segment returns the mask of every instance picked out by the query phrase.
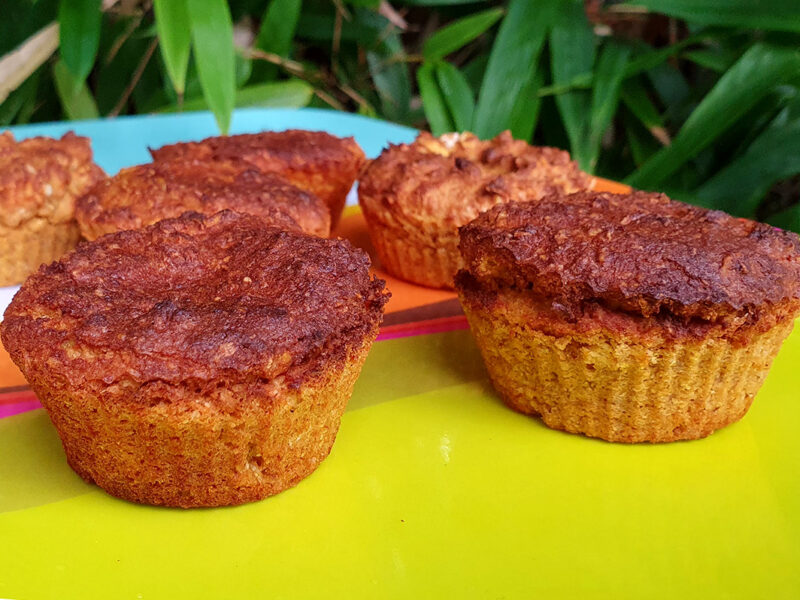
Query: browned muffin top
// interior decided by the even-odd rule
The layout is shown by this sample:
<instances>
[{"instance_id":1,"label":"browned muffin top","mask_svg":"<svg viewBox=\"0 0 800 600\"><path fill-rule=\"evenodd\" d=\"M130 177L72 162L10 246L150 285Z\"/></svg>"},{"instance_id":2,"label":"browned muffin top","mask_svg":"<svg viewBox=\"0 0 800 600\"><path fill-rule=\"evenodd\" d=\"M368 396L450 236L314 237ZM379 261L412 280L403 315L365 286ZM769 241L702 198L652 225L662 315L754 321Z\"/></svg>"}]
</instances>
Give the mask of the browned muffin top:
<instances>
[{"instance_id":1,"label":"browned muffin top","mask_svg":"<svg viewBox=\"0 0 800 600\"><path fill-rule=\"evenodd\" d=\"M44 218L55 224L72 220L75 198L83 193L104 176L103 171L92 162L92 152L88 138L79 137L70 132L66 134L59 140L43 137L35 137L16 142L11 132L2 132L0 136L0 225L16 227L21 223L35 217Z\"/></svg>"},{"instance_id":2,"label":"browned muffin top","mask_svg":"<svg viewBox=\"0 0 800 600\"><path fill-rule=\"evenodd\" d=\"M412 144L391 145L367 167L359 182L359 198L366 211L389 226L409 226L416 228L432 225L449 229L467 223L480 213L499 203L511 200L534 200L551 193L570 193L591 187L594 178L579 170L566 152L553 148L531 146L522 140L514 140L508 131L488 141L482 141L470 133L451 133L437 138L423 131Z\"/></svg>"},{"instance_id":3,"label":"browned muffin top","mask_svg":"<svg viewBox=\"0 0 800 600\"><path fill-rule=\"evenodd\" d=\"M351 163L356 162L354 169L356 174L365 159L362 151L353 138L339 138L325 132L301 130L285 130L227 136L211 137L198 142L177 143L149 151L155 160L244 160L267 172L281 172L287 169L316 171L346 167L352 170Z\"/></svg>"},{"instance_id":4,"label":"browned muffin top","mask_svg":"<svg viewBox=\"0 0 800 600\"><path fill-rule=\"evenodd\" d=\"M586 301L598 301L612 308L648 316L665 312L681 317L713 320L736 313L753 313L765 304L800 299L800 238L794 234L762 224L670 200L662 194L639 192L623 195L582 191L564 198L548 197L537 202L498 206L461 229L461 250L471 275L481 281L493 281L523 289L532 289L534 293L551 299L569 314Z\"/></svg>"},{"instance_id":5,"label":"browned muffin top","mask_svg":"<svg viewBox=\"0 0 800 600\"><path fill-rule=\"evenodd\" d=\"M194 211L209 215L227 209L259 216L272 226L327 237L330 229L330 216L326 206L317 197L294 186L279 175L263 173L240 161L211 162L181 161L166 161L125 168L116 175L97 184L76 205L76 217L83 235L90 240L114 231L139 228L162 219L180 216L183 212Z\"/></svg>"},{"instance_id":6,"label":"browned muffin top","mask_svg":"<svg viewBox=\"0 0 800 600\"><path fill-rule=\"evenodd\" d=\"M367 255L343 240L331 240L265 227L260 218L224 211L208 218L193 212L140 229L120 232L83 244L60 261L40 268L22 287L6 311L2 327L2 341L17 364L27 361L47 364L51 371L71 380L101 380L107 385L159 381L265 381L284 374L294 384L313 374L322 357L338 357L361 345L365 337L379 324L387 297L383 281L369 277Z\"/></svg>"}]
</instances>

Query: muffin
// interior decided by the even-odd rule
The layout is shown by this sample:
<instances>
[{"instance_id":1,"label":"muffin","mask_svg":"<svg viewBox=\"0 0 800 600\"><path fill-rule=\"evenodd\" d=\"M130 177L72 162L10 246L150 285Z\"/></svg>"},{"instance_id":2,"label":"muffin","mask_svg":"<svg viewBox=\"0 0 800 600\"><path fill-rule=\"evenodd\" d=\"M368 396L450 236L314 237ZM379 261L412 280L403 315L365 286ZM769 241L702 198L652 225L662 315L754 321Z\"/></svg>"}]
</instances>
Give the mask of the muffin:
<instances>
[{"instance_id":1,"label":"muffin","mask_svg":"<svg viewBox=\"0 0 800 600\"><path fill-rule=\"evenodd\" d=\"M318 196L329 208L332 226L336 225L344 207L347 195L358 175L366 159L362 150L353 138L339 138L324 132L300 130L288 130L280 132L268 131L255 134L245 134L208 138L202 141L173 144L151 151L154 160L199 160L208 161L240 159L265 172L279 173L295 185Z\"/></svg>"},{"instance_id":2,"label":"muffin","mask_svg":"<svg viewBox=\"0 0 800 600\"><path fill-rule=\"evenodd\" d=\"M163 161L124 169L116 175L97 184L76 203L76 218L83 236L89 240L114 231L140 228L166 218L177 217L189 210L208 215L227 209L258 216L273 226L327 238L330 232L330 218L326 205L315 196L296 187L279 175L259 171L243 162Z\"/></svg>"},{"instance_id":3,"label":"muffin","mask_svg":"<svg viewBox=\"0 0 800 600\"><path fill-rule=\"evenodd\" d=\"M80 476L120 498L147 504L187 507L232 505L256 500L281 492L310 474L329 453L352 388L380 324L385 301L384 282L370 277L368 256L345 241L324 239L264 226L260 218L225 211L209 217L190 213L143 228L110 234L82 245L58 262L43 267L26 281L7 309L0 330L4 346L25 375L59 433L69 463Z\"/></svg>"},{"instance_id":4,"label":"muffin","mask_svg":"<svg viewBox=\"0 0 800 600\"><path fill-rule=\"evenodd\" d=\"M74 219L75 199L104 177L103 171L93 163L89 139L67 133L60 140L42 137L31 138L17 142L9 131L0 134L0 287L20 283L41 264L53 261L75 246L79 238L78 227Z\"/></svg>"},{"instance_id":5,"label":"muffin","mask_svg":"<svg viewBox=\"0 0 800 600\"><path fill-rule=\"evenodd\" d=\"M471 221L480 213L498 204L514 200L535 200L551 193L570 193L592 187L593 178L579 170L566 152L553 148L531 146L524 141L514 140L507 131L490 140L482 141L470 133L444 135L439 138L422 132L412 144L391 145L367 167L359 183L359 199L374 247L383 266L389 273L411 282L437 288L452 288L454 275L462 265L458 247L458 227Z\"/></svg>"},{"instance_id":6,"label":"muffin","mask_svg":"<svg viewBox=\"0 0 800 600\"><path fill-rule=\"evenodd\" d=\"M663 195L641 192L624 195L584 192L562 198L551 196L534 203L513 203L493 208L460 230L460 248L467 266L455 277L458 294L496 390L512 409L540 416L548 427L619 442L658 442L702 438L744 416L800 310L800 237L759 223L673 201Z\"/></svg>"}]
</instances>

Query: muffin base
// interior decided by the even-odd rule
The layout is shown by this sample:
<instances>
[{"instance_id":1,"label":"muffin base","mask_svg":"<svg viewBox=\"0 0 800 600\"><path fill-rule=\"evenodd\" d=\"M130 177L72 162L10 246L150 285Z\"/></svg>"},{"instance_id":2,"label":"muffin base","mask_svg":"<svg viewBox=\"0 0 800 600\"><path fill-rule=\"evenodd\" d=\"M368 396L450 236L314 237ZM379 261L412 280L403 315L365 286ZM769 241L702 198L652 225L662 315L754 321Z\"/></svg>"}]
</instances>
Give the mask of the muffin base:
<instances>
[{"instance_id":1,"label":"muffin base","mask_svg":"<svg viewBox=\"0 0 800 600\"><path fill-rule=\"evenodd\" d=\"M536 320L535 307L525 305L519 297L499 293L499 298L492 310L460 291L463 307L495 388L509 406L523 413L539 415L548 427L616 442L664 442L702 438L742 418L749 408L784 340L792 330L793 320L789 318L762 333L755 334L746 345L736 345L721 337L691 338L671 340L656 336L632 336L600 329L563 335L551 335L531 325Z\"/></svg>"},{"instance_id":2,"label":"muffin base","mask_svg":"<svg viewBox=\"0 0 800 600\"><path fill-rule=\"evenodd\" d=\"M112 495L137 503L188 508L233 505L259 500L283 491L312 473L329 453L334 442L343 413L372 342L370 338L358 349L350 352L345 360L309 377L297 388L279 379L270 383L220 385L209 387L150 382L127 394L121 383L104 389L67 390L55 386L43 377L31 383L59 433L70 466L86 481L96 484Z\"/></svg>"},{"instance_id":3,"label":"muffin base","mask_svg":"<svg viewBox=\"0 0 800 600\"><path fill-rule=\"evenodd\" d=\"M0 287L19 284L23 281L42 264L52 262L74 248L80 238L80 232L75 221L52 223L43 218L34 218L15 228L7 228L0 226Z\"/></svg>"},{"instance_id":4,"label":"muffin base","mask_svg":"<svg viewBox=\"0 0 800 600\"><path fill-rule=\"evenodd\" d=\"M371 240L383 268L389 273L401 279L424 286L435 288L453 289L453 279L455 274L463 265L457 246L458 239L455 233L451 236L441 236L438 245L434 246L433 237L430 244L415 243L406 237L398 235L394 230L370 219L365 213L366 220Z\"/></svg>"}]
</instances>

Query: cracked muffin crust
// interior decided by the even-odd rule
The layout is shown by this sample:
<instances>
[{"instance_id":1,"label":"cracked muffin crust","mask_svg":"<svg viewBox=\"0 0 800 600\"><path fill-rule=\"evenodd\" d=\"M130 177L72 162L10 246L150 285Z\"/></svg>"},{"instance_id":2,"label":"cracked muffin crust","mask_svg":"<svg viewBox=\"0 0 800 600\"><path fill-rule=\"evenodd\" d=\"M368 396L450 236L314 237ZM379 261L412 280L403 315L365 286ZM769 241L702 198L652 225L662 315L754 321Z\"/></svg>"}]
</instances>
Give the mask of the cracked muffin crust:
<instances>
[{"instance_id":1,"label":"cracked muffin crust","mask_svg":"<svg viewBox=\"0 0 800 600\"><path fill-rule=\"evenodd\" d=\"M266 227L259 218L225 211L209 217L191 213L141 229L115 233L84 244L62 260L42 268L25 283L8 308L0 328L3 343L34 389L58 430L70 465L85 479L122 498L143 503L187 507L238 504L274 495L310 474L329 453L351 390L380 324L387 295L382 281L369 277L367 256L343 240L328 240Z\"/></svg>"},{"instance_id":2,"label":"cracked muffin crust","mask_svg":"<svg viewBox=\"0 0 800 600\"><path fill-rule=\"evenodd\" d=\"M460 298L496 388L508 404L520 411L540 415L548 426L613 441L665 441L700 438L744 416L800 310L800 237L759 223L669 200L665 195L640 192L624 195L584 192L564 197L496 207L461 229L461 248L466 267L456 278Z\"/></svg>"},{"instance_id":3,"label":"cracked muffin crust","mask_svg":"<svg viewBox=\"0 0 800 600\"><path fill-rule=\"evenodd\" d=\"M74 220L74 211L76 199L105 176L102 170L93 163L91 147L88 138L79 137L70 132L59 139L40 137L30 138L17 142L9 131L0 134L0 287L19 283L40 265L56 259L75 246L79 238L78 228Z\"/></svg>"},{"instance_id":4,"label":"cracked muffin crust","mask_svg":"<svg viewBox=\"0 0 800 600\"><path fill-rule=\"evenodd\" d=\"M359 199L373 243L384 267L392 274L412 282L433 287L452 287L452 277L462 265L458 249L458 229L495 205L511 201L536 200L549 194L565 194L589 188L593 185L593 178L579 170L566 152L553 148L531 146L524 141L514 140L507 131L488 141L482 141L470 133L450 133L437 138L423 131L412 144L391 145L367 167L359 182Z\"/></svg>"},{"instance_id":5,"label":"cracked muffin crust","mask_svg":"<svg viewBox=\"0 0 800 600\"><path fill-rule=\"evenodd\" d=\"M272 173L264 173L241 161L198 162L191 161L165 161L140 165L124 169L117 174L97 184L76 203L76 218L83 236L90 240L115 231L140 228L163 219L177 217L188 211L211 215L225 209L259 216L269 225L284 229L303 232L325 238L330 234L330 218L326 205L314 195L298 188L279 175Z\"/></svg>"},{"instance_id":6,"label":"cracked muffin crust","mask_svg":"<svg viewBox=\"0 0 800 600\"><path fill-rule=\"evenodd\" d=\"M242 160L264 172L280 174L299 188L313 193L327 205L330 212L332 227L336 225L344 207L347 195L366 160L363 151L353 138L340 138L321 131L287 130L206 138L202 141L172 144L150 151L155 161L176 160L217 161Z\"/></svg>"}]
</instances>

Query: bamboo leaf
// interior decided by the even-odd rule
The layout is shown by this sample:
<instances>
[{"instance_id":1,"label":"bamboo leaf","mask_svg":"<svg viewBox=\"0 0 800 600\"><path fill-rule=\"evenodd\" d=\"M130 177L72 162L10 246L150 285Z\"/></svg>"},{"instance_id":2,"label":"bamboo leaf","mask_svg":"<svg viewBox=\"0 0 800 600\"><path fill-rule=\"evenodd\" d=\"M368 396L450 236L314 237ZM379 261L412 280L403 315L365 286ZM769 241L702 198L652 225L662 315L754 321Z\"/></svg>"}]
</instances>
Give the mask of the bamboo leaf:
<instances>
[{"instance_id":1,"label":"bamboo leaf","mask_svg":"<svg viewBox=\"0 0 800 600\"><path fill-rule=\"evenodd\" d=\"M556 85L565 83L584 73L591 71L595 56L595 37L584 11L583 2L571 0L560 5L550 37L550 45L553 81ZM589 135L591 103L592 99L589 91L575 90L556 96L556 103L569 140L572 155L582 169L589 170L591 166L591 155Z\"/></svg>"},{"instance_id":2,"label":"bamboo leaf","mask_svg":"<svg viewBox=\"0 0 800 600\"><path fill-rule=\"evenodd\" d=\"M259 31L255 41L255 47L265 52L271 53L288 59L302 6L302 0L271 0L264 13ZM278 74L277 66L259 60L255 65L253 71L253 78L259 80L273 80Z\"/></svg>"},{"instance_id":3,"label":"bamboo leaf","mask_svg":"<svg viewBox=\"0 0 800 600\"><path fill-rule=\"evenodd\" d=\"M669 58L680 53L684 48L701 42L721 40L732 35L732 33L717 33L701 32L692 35L670 46L656 50L646 50L631 58L625 69L625 77L630 78L661 65ZM562 94L578 89L589 89L593 83L593 74L589 69L573 76L570 80L557 84L542 87L538 93L540 97Z\"/></svg>"},{"instance_id":4,"label":"bamboo leaf","mask_svg":"<svg viewBox=\"0 0 800 600\"><path fill-rule=\"evenodd\" d=\"M300 108L308 105L313 95L313 87L303 81L294 79L285 81L257 84L244 87L236 91L235 107L239 108L252 107L269 107ZM208 108L208 104L205 98L195 98L184 103L181 110L203 110ZM158 111L169 113L180 109L176 106L169 106Z\"/></svg>"},{"instance_id":5,"label":"bamboo leaf","mask_svg":"<svg viewBox=\"0 0 800 600\"><path fill-rule=\"evenodd\" d=\"M73 80L79 83L85 80L91 70L95 60L99 44L102 14L101 9L101 0L61 0L59 6L58 20L60 29L60 56L73 75Z\"/></svg>"},{"instance_id":6,"label":"bamboo leaf","mask_svg":"<svg viewBox=\"0 0 800 600\"><path fill-rule=\"evenodd\" d=\"M381 100L381 107L385 116L391 120L405 123L408 119L408 112L411 96L411 85L410 76L405 58L405 51L397 34L390 34L377 51L367 52L367 62L370 73Z\"/></svg>"},{"instance_id":7,"label":"bamboo leaf","mask_svg":"<svg viewBox=\"0 0 800 600\"><path fill-rule=\"evenodd\" d=\"M94 119L100 116L94 99L85 83L76 79L72 72L66 65L63 60L58 60L53 67L53 74L57 92L66 116L70 120Z\"/></svg>"},{"instance_id":8,"label":"bamboo leaf","mask_svg":"<svg viewBox=\"0 0 800 600\"><path fill-rule=\"evenodd\" d=\"M480 54L468 62L460 66L460 69L466 78L473 92L473 96L476 96L480 88L482 78L485 72L489 58L488 53L484 53Z\"/></svg>"},{"instance_id":9,"label":"bamboo leaf","mask_svg":"<svg viewBox=\"0 0 800 600\"><path fill-rule=\"evenodd\" d=\"M36 104L35 99L39 81L39 71L35 71L33 75L29 77L0 104L0 127L8 126L14 119L19 124L27 122L33 109Z\"/></svg>"},{"instance_id":10,"label":"bamboo leaf","mask_svg":"<svg viewBox=\"0 0 800 600\"><path fill-rule=\"evenodd\" d=\"M665 145L669 143L668 137L665 142L663 137L667 134L664 128L664 122L655 105L650 98L644 86L638 78L633 78L624 82L621 91L621 97L624 103L628 108L651 133Z\"/></svg>"},{"instance_id":11,"label":"bamboo leaf","mask_svg":"<svg viewBox=\"0 0 800 600\"><path fill-rule=\"evenodd\" d=\"M417 81L423 103L423 108L432 133L437 136L448 132L454 131L455 127L449 116L445 103L440 90L434 77L434 66L430 63L424 63L417 71Z\"/></svg>"},{"instance_id":12,"label":"bamboo leaf","mask_svg":"<svg viewBox=\"0 0 800 600\"><path fill-rule=\"evenodd\" d=\"M589 124L588 159L588 170L593 172L598 160L603 135L609 127L618 106L620 95L620 90L625 74L625 70L630 54L630 48L611 41L604 46L600 54L595 72L595 84L592 94L591 114Z\"/></svg>"},{"instance_id":13,"label":"bamboo leaf","mask_svg":"<svg viewBox=\"0 0 800 600\"><path fill-rule=\"evenodd\" d=\"M454 5L469 4L484 3L488 0L404 0L402 4L424 6L437 6Z\"/></svg>"},{"instance_id":14,"label":"bamboo leaf","mask_svg":"<svg viewBox=\"0 0 800 600\"><path fill-rule=\"evenodd\" d=\"M624 104L628 109L662 146L668 146L671 142L671 138L655 106L647 95L642 85L637 83L638 87L626 89L628 81L623 84L621 96ZM638 166L642 162L637 162Z\"/></svg>"},{"instance_id":15,"label":"bamboo leaf","mask_svg":"<svg viewBox=\"0 0 800 600\"><path fill-rule=\"evenodd\" d=\"M665 121L678 124L684 121L688 116L687 111L691 109L690 101L692 89L681 71L666 61L645 72L658 99L665 108L664 115Z\"/></svg>"},{"instance_id":16,"label":"bamboo leaf","mask_svg":"<svg viewBox=\"0 0 800 600\"><path fill-rule=\"evenodd\" d=\"M693 23L709 25L719 25L757 29L800 32L800 3L794 0L636 0L630 4L646 8L652 11L687 20Z\"/></svg>"},{"instance_id":17,"label":"bamboo leaf","mask_svg":"<svg viewBox=\"0 0 800 600\"><path fill-rule=\"evenodd\" d=\"M532 64L537 64L539 55L548 32L552 24L556 7L561 0L542 0L538 3L527 0L511 0L507 13L501 24L490 54L486 72L483 79L475 114L474 132L480 137L488 138L510 127L518 97L528 81L516 76L521 72L527 72Z\"/></svg>"},{"instance_id":18,"label":"bamboo leaf","mask_svg":"<svg viewBox=\"0 0 800 600\"><path fill-rule=\"evenodd\" d=\"M501 18L504 10L496 8L474 14L460 19L442 28L428 38L423 46L422 52L425 59L431 61L439 60L469 43L487 30Z\"/></svg>"},{"instance_id":19,"label":"bamboo leaf","mask_svg":"<svg viewBox=\"0 0 800 600\"><path fill-rule=\"evenodd\" d=\"M777 227L788 230L800 233L800 204L795 204L790 207L774 215L767 219L769 223Z\"/></svg>"},{"instance_id":20,"label":"bamboo leaf","mask_svg":"<svg viewBox=\"0 0 800 600\"><path fill-rule=\"evenodd\" d=\"M635 187L652 187L658 185L716 139L762 98L777 86L800 75L800 53L793 49L775 47L760 43L754 45L723 75L690 116L674 139L672 144L655 155L628 179L628 183Z\"/></svg>"},{"instance_id":21,"label":"bamboo leaf","mask_svg":"<svg viewBox=\"0 0 800 600\"><path fill-rule=\"evenodd\" d=\"M466 131L471 127L475 104L473 93L463 73L447 61L436 64L436 74L440 89L452 116L456 131Z\"/></svg>"},{"instance_id":22,"label":"bamboo leaf","mask_svg":"<svg viewBox=\"0 0 800 600\"><path fill-rule=\"evenodd\" d=\"M534 63L531 67L531 72L525 85L518 96L512 111L510 130L515 139L530 140L536 127L541 107L541 99L537 93L544 79L544 69L538 68L538 64Z\"/></svg>"},{"instance_id":23,"label":"bamboo leaf","mask_svg":"<svg viewBox=\"0 0 800 600\"><path fill-rule=\"evenodd\" d=\"M753 218L763 196L774 183L800 173L800 115L792 113L792 108L786 108L764 129L743 154L697 189L695 194L704 206L721 209L744 217ZM795 112L800 108L800 103L795 103Z\"/></svg>"},{"instance_id":24,"label":"bamboo leaf","mask_svg":"<svg viewBox=\"0 0 800 600\"><path fill-rule=\"evenodd\" d=\"M235 100L235 66L232 22L227 3L223 0L187 0L195 58L199 78L205 98L216 119L218 125L222 133L227 133Z\"/></svg>"},{"instance_id":25,"label":"bamboo leaf","mask_svg":"<svg viewBox=\"0 0 800 600\"><path fill-rule=\"evenodd\" d=\"M191 32L188 26L189 20L189 14L186 0L154 0L154 8L157 30L161 52L167 71L176 93L180 96L184 95L186 78L191 45Z\"/></svg>"},{"instance_id":26,"label":"bamboo leaf","mask_svg":"<svg viewBox=\"0 0 800 600\"><path fill-rule=\"evenodd\" d=\"M640 166L651 156L661 148L647 132L632 114L629 112L623 115L623 124L629 144L633 160L636 166Z\"/></svg>"},{"instance_id":27,"label":"bamboo leaf","mask_svg":"<svg viewBox=\"0 0 800 600\"><path fill-rule=\"evenodd\" d=\"M687 59L702 67L721 73L725 72L729 68L733 65L740 55L739 53L732 49L728 48L724 49L717 48L713 49L701 49L688 51L681 54L682 57Z\"/></svg>"}]
</instances>

